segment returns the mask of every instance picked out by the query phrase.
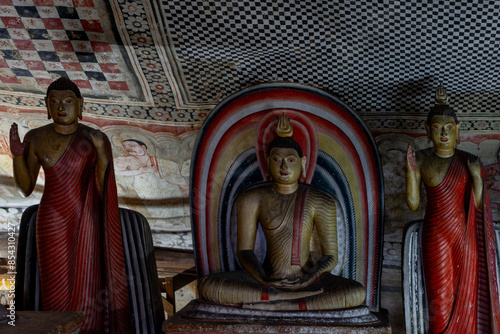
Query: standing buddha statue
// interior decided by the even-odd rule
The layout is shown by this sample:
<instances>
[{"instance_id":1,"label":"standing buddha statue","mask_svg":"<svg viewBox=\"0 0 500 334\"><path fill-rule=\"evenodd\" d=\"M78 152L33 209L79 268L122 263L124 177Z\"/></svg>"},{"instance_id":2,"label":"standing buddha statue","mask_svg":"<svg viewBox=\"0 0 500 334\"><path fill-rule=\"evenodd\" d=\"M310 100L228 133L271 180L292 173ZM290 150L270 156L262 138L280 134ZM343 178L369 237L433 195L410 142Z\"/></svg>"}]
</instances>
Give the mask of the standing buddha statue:
<instances>
[{"instance_id":1,"label":"standing buddha statue","mask_svg":"<svg viewBox=\"0 0 500 334\"><path fill-rule=\"evenodd\" d=\"M441 86L436 93L436 105L430 110L425 126L428 138L433 143L433 147L415 152L410 144L407 151L406 180L407 205L414 211L419 207L421 184L423 180L427 195L427 204L422 231L422 247L425 283L428 306L430 333L499 333L500 312L495 262L494 235L488 193L483 180L481 164L478 157L458 149L460 125L452 108L446 104L446 91Z\"/></svg>"}]
</instances>

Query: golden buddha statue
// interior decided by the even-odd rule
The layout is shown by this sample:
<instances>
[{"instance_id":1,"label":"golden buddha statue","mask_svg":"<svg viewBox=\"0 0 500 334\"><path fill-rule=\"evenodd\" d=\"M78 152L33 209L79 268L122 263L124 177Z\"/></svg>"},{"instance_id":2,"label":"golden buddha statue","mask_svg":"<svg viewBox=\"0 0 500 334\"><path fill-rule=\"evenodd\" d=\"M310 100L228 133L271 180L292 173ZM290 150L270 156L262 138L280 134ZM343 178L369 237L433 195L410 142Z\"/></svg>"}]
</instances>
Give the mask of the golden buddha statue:
<instances>
[{"instance_id":1,"label":"golden buddha statue","mask_svg":"<svg viewBox=\"0 0 500 334\"><path fill-rule=\"evenodd\" d=\"M298 143L292 138L293 130L288 118L283 114L279 119L276 131L278 137L269 144L266 157L268 170L273 182L258 185L246 190L239 194L236 200L237 220L237 257L243 270L207 275L199 280L198 288L200 296L206 300L224 305L240 305L245 308L268 310L321 310L353 307L361 305L365 301L366 291L359 282L330 274L337 264L337 209L336 200L332 195L314 187L299 182L300 177L305 177L306 160ZM264 233L267 245L267 250L264 262L260 263L254 251L254 247L259 223ZM320 256L314 256L312 252L315 248L320 248Z\"/></svg>"},{"instance_id":2,"label":"golden buddha statue","mask_svg":"<svg viewBox=\"0 0 500 334\"><path fill-rule=\"evenodd\" d=\"M428 305L430 333L462 333L493 332L498 329L500 313L494 255L494 237L487 189L485 188L482 176L482 168L478 157L458 149L460 125L452 108L446 104L446 91L441 86L436 93L436 104L429 113L425 127L429 140L433 142L433 147L415 152L409 144L407 154L406 191L408 207L412 210L417 210L420 202L420 188L423 180L427 195L427 206L422 231L422 250L425 284Z\"/></svg>"}]
</instances>

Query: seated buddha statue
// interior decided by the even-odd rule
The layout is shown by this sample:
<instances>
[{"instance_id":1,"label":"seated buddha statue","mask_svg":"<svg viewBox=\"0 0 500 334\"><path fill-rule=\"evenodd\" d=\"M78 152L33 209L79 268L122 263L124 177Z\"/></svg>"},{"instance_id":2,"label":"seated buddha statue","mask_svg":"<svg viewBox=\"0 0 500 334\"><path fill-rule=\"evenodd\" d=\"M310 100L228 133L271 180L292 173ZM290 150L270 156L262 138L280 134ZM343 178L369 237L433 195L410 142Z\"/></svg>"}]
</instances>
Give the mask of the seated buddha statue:
<instances>
[{"instance_id":1,"label":"seated buddha statue","mask_svg":"<svg viewBox=\"0 0 500 334\"><path fill-rule=\"evenodd\" d=\"M341 210L332 194L298 181L305 176L306 159L297 141L292 138L293 132L289 119L283 114L279 119L276 129L277 138L268 145L266 157L268 170L272 180L247 189L238 195L235 203L237 212L237 258L243 270L238 271L218 273L205 276L200 279L198 285L200 297L208 301L220 304L239 306L245 308L267 310L322 310L354 307L362 304L367 296L364 288L359 282L330 274L338 262L337 241L337 210ZM254 249L259 223L263 231L267 247L264 263L259 261ZM321 255L312 254L315 248L320 248Z\"/></svg>"}]
</instances>

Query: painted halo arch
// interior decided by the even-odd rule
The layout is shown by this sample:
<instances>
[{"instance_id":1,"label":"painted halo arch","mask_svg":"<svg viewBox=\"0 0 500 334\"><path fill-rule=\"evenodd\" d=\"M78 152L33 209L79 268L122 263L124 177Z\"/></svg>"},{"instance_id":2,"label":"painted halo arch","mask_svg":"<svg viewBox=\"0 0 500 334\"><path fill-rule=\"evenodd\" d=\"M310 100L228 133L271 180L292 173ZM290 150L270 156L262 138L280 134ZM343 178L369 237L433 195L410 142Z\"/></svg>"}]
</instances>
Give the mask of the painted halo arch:
<instances>
[{"instance_id":1,"label":"painted halo arch","mask_svg":"<svg viewBox=\"0 0 500 334\"><path fill-rule=\"evenodd\" d=\"M383 179L381 166L376 145L369 131L358 116L347 106L332 94L311 86L291 83L266 83L244 89L228 97L214 108L201 127L193 151L190 180L193 241L197 269L200 276L221 271L230 271L238 268L232 249L231 238L232 204L238 193L248 186L265 181L265 175L262 171L263 163L261 156L269 135L268 129L272 128L273 116L285 111L294 123L294 132L297 122L305 126L302 133L307 133L312 126L318 135L309 137L308 154L317 155L317 159L309 159L308 172L306 182L330 192L339 199L346 218L345 236L339 236L346 245L344 265L341 275L361 282L367 289L366 305L377 311L379 307L382 237L383 229Z\"/></svg>"}]
</instances>

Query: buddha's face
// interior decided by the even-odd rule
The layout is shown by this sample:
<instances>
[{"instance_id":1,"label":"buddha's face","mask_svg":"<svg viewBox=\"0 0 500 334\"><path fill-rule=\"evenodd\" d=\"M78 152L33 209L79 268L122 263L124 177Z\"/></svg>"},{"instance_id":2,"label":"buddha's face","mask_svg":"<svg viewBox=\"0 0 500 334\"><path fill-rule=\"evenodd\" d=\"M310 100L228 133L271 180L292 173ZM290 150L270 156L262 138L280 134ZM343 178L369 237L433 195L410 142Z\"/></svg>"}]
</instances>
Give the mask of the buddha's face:
<instances>
[{"instance_id":1,"label":"buddha's face","mask_svg":"<svg viewBox=\"0 0 500 334\"><path fill-rule=\"evenodd\" d=\"M454 149L456 143L459 137L459 132L460 126L455 121L453 117L449 116L434 116L431 120L430 124L426 124L426 128L428 136L433 142L436 148L441 149Z\"/></svg>"},{"instance_id":2,"label":"buddha's face","mask_svg":"<svg viewBox=\"0 0 500 334\"><path fill-rule=\"evenodd\" d=\"M291 148L273 148L270 152L268 159L269 169L272 179L276 182L284 184L293 184L298 182L303 170L305 170L305 157L300 158L296 150Z\"/></svg>"},{"instance_id":3,"label":"buddha's face","mask_svg":"<svg viewBox=\"0 0 500 334\"><path fill-rule=\"evenodd\" d=\"M55 123L62 125L68 125L73 123L78 122L78 118L81 118L82 112L83 103L83 99L77 97L73 91L69 90L51 90L45 100L50 118L52 118Z\"/></svg>"}]
</instances>

